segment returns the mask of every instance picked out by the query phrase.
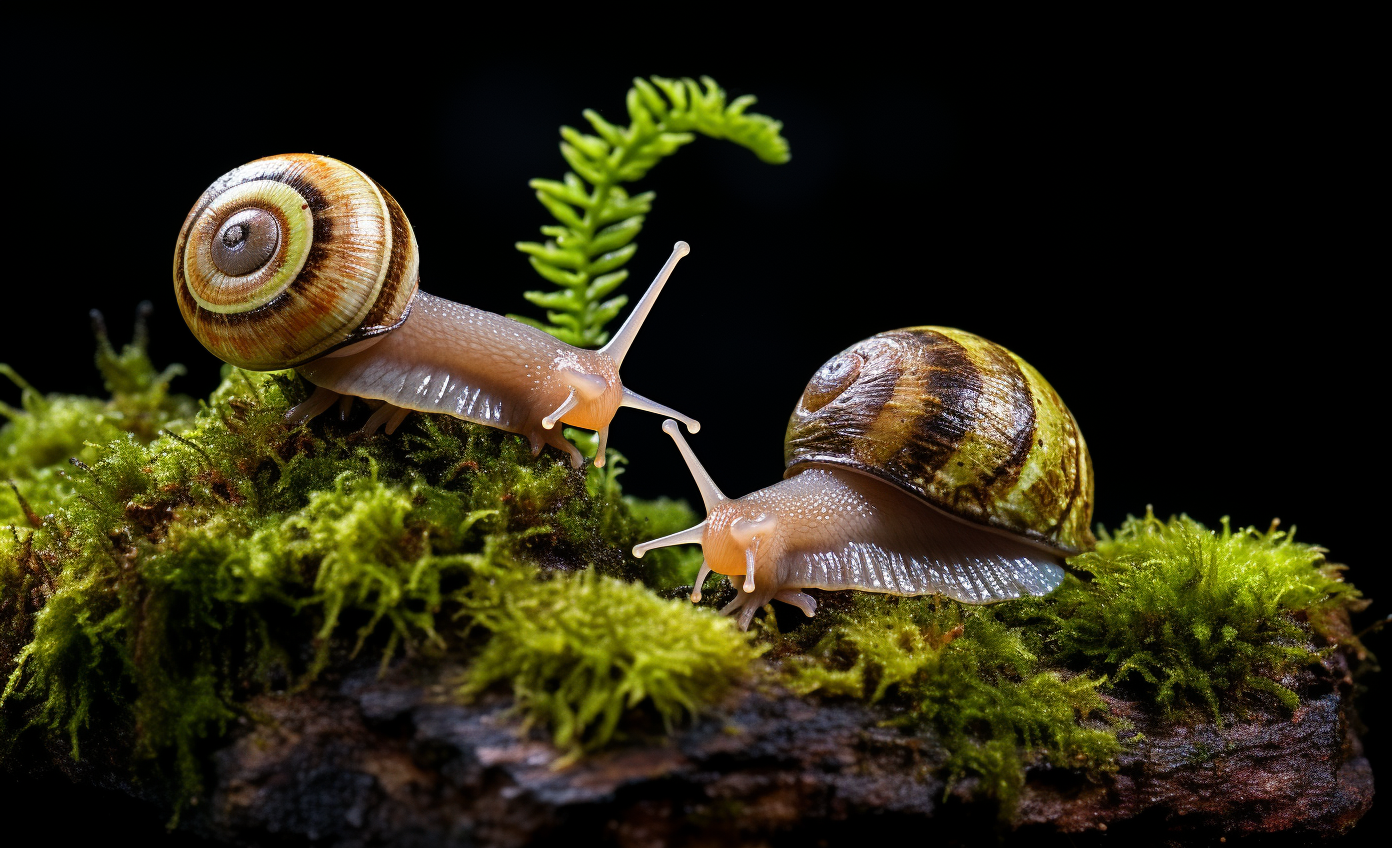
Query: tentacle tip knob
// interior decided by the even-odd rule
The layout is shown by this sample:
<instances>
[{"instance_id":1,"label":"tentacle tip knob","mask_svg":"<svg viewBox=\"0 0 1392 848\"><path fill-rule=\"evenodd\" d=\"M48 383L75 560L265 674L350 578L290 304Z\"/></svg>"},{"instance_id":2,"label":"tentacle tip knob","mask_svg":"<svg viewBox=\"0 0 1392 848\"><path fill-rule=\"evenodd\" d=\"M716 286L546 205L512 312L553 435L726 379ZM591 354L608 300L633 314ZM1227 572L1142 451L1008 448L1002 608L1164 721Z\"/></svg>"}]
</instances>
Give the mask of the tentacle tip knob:
<instances>
[{"instance_id":1,"label":"tentacle tip knob","mask_svg":"<svg viewBox=\"0 0 1392 848\"><path fill-rule=\"evenodd\" d=\"M548 417L542 419L541 424L543 428L548 430L553 429L556 423L554 419Z\"/></svg>"},{"instance_id":2,"label":"tentacle tip knob","mask_svg":"<svg viewBox=\"0 0 1392 848\"><path fill-rule=\"evenodd\" d=\"M605 459L603 455L596 455L594 458L593 463L595 467L600 468L605 467Z\"/></svg>"},{"instance_id":3,"label":"tentacle tip knob","mask_svg":"<svg viewBox=\"0 0 1392 848\"><path fill-rule=\"evenodd\" d=\"M692 603L698 603L702 599L702 595L699 589L695 589L697 590L693 590L689 597Z\"/></svg>"},{"instance_id":4,"label":"tentacle tip knob","mask_svg":"<svg viewBox=\"0 0 1392 848\"><path fill-rule=\"evenodd\" d=\"M632 549L632 555L636 558L641 559L646 552L645 545L639 544Z\"/></svg>"},{"instance_id":5,"label":"tentacle tip knob","mask_svg":"<svg viewBox=\"0 0 1392 848\"><path fill-rule=\"evenodd\" d=\"M679 256L684 256L690 253L690 245L684 241L677 241L674 245L673 252Z\"/></svg>"},{"instance_id":6,"label":"tentacle tip knob","mask_svg":"<svg viewBox=\"0 0 1392 848\"><path fill-rule=\"evenodd\" d=\"M694 434L699 433L701 426L699 422L695 420L692 420L687 424L688 432Z\"/></svg>"},{"instance_id":7,"label":"tentacle tip knob","mask_svg":"<svg viewBox=\"0 0 1392 848\"><path fill-rule=\"evenodd\" d=\"M668 418L663 421L662 428L663 432L669 435L674 436L678 434L678 423L673 419ZM696 430L692 430L693 434Z\"/></svg>"}]
</instances>

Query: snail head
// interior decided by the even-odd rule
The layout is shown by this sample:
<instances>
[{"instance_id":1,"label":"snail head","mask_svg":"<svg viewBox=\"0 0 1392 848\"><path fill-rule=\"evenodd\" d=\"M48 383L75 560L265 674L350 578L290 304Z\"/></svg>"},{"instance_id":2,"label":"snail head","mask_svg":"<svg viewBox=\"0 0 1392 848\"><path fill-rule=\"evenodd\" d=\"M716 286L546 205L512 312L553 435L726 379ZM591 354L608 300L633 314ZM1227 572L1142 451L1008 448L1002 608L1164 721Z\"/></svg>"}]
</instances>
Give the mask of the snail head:
<instances>
[{"instance_id":1,"label":"snail head","mask_svg":"<svg viewBox=\"0 0 1392 848\"><path fill-rule=\"evenodd\" d=\"M691 596L693 602L700 601L702 584L712 571L727 575L744 575L742 590L749 594L756 590L756 576L763 565L774 562L778 541L778 518L759 502L758 493L736 499L727 498L718 488L682 436L676 421L669 419L663 422L663 430L672 437L688 465L702 496L707 512L707 518L691 528L634 546L633 555L640 558L649 550L681 544L696 543L702 546L704 559Z\"/></svg>"},{"instance_id":2,"label":"snail head","mask_svg":"<svg viewBox=\"0 0 1392 848\"><path fill-rule=\"evenodd\" d=\"M679 260L690 252L689 244L678 240L663 267L623 324L606 345L597 352L580 351L552 364L552 374L568 391L561 405L541 419L541 427L550 430L563 419L568 424L598 431L598 447L594 465L603 467L610 422L620 406L652 412L680 420L693 433L699 432L699 422L663 405L650 400L622 386L619 369L648 314Z\"/></svg>"}]
</instances>

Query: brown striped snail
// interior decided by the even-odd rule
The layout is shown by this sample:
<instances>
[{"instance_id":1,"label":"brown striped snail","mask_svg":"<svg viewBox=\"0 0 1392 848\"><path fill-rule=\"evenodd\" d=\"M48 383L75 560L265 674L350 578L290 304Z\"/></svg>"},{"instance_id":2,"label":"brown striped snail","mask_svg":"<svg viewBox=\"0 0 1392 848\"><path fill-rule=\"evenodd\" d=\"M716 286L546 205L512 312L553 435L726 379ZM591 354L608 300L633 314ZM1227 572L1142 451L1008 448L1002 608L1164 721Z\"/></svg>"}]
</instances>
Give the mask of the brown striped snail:
<instances>
[{"instance_id":1,"label":"brown striped snail","mask_svg":"<svg viewBox=\"0 0 1392 848\"><path fill-rule=\"evenodd\" d=\"M292 424L309 420L339 402L345 412L355 396L380 403L363 428L393 431L411 411L440 412L526 436L535 456L546 443L569 455L574 468L584 463L580 451L560 435L556 422L599 431L596 465L603 465L610 420L621 405L679 418L694 434L700 424L621 386L618 370L644 319L687 245L681 241L613 339L599 351L576 348L524 323L418 292L419 255L412 226L387 190L349 164L319 155L289 154L263 158L229 171L201 196L185 220L176 245L173 274L177 300L186 323L210 353L249 371L294 368L317 389L286 416Z\"/></svg>"},{"instance_id":2,"label":"brown striped snail","mask_svg":"<svg viewBox=\"0 0 1392 848\"><path fill-rule=\"evenodd\" d=\"M1018 356L974 334L941 327L919 327L880 333L845 350L814 373L791 417L785 440L785 480L737 499L726 499L703 468L671 419L664 422L697 482L709 515L695 527L635 546L635 557L653 548L686 543L701 543L705 557L691 599L697 601L709 572L743 576L736 599L722 609L747 629L757 609L774 598L814 615L817 603L803 588L852 589L901 595L941 594L974 605L1049 593L1062 582L1064 557L1096 545L1089 525L1094 491L1090 456L1074 418L1044 378Z\"/></svg>"}]
</instances>

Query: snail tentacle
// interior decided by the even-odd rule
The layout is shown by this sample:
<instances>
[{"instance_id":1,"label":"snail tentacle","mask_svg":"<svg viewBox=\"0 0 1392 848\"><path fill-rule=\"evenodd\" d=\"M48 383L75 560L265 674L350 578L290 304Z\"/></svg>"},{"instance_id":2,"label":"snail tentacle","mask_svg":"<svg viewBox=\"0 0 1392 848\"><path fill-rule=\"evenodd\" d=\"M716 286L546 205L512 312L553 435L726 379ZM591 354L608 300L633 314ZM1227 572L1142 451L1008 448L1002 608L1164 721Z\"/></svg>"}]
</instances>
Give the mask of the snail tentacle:
<instances>
[{"instance_id":1,"label":"snail tentacle","mask_svg":"<svg viewBox=\"0 0 1392 848\"><path fill-rule=\"evenodd\" d=\"M705 582L712 570L707 560L703 558L700 568L693 585L693 590L690 595L690 600L694 603L700 602L702 595L702 589Z\"/></svg>"},{"instance_id":2,"label":"snail tentacle","mask_svg":"<svg viewBox=\"0 0 1392 848\"><path fill-rule=\"evenodd\" d=\"M577 406L579 402L576 389L572 387L561 405L548 415L543 418L540 425L545 429L549 430L553 428L557 422L564 414Z\"/></svg>"},{"instance_id":3,"label":"snail tentacle","mask_svg":"<svg viewBox=\"0 0 1392 848\"><path fill-rule=\"evenodd\" d=\"M778 520L764 512L752 520L742 516L735 518L729 527L730 538L737 544L744 546L744 556L746 568L743 589L746 593L752 593L755 589L755 575L760 538L760 534L772 534L776 528Z\"/></svg>"},{"instance_id":4,"label":"snail tentacle","mask_svg":"<svg viewBox=\"0 0 1392 848\"><path fill-rule=\"evenodd\" d=\"M607 425L597 431L597 447L596 454L593 461L596 467L603 467L606 463L606 453L610 427Z\"/></svg>"},{"instance_id":5,"label":"snail tentacle","mask_svg":"<svg viewBox=\"0 0 1392 848\"><path fill-rule=\"evenodd\" d=\"M591 373L580 369L574 365L567 365L556 368L558 375L563 382L570 386L571 390L581 399L587 402L592 402L602 397L610 389L610 382L601 374ZM613 371L617 373L618 363L613 363Z\"/></svg>"},{"instance_id":6,"label":"snail tentacle","mask_svg":"<svg viewBox=\"0 0 1392 848\"><path fill-rule=\"evenodd\" d=\"M673 251L645 293L640 299L624 323L600 352L610 357L616 365L621 365L638 332L657 298L679 260L690 252L690 246L684 241L677 241L674 246Z\"/></svg>"},{"instance_id":7,"label":"snail tentacle","mask_svg":"<svg viewBox=\"0 0 1392 848\"><path fill-rule=\"evenodd\" d=\"M754 592L756 587L754 577L756 569L759 540L757 536L751 539L749 546L745 550L746 569L745 576L745 580L742 588L744 592L749 593Z\"/></svg>"},{"instance_id":8,"label":"snail tentacle","mask_svg":"<svg viewBox=\"0 0 1392 848\"><path fill-rule=\"evenodd\" d=\"M646 552L653 549L691 543L700 543L706 528L706 521L702 522L690 528L656 539L635 545L632 551L635 558L642 558ZM709 572L709 567L705 570Z\"/></svg>"},{"instance_id":9,"label":"snail tentacle","mask_svg":"<svg viewBox=\"0 0 1392 848\"><path fill-rule=\"evenodd\" d=\"M623 390L621 406L636 409L666 416L680 421L686 425L688 432L694 434L700 431L700 422L670 408L635 393L626 387Z\"/></svg>"},{"instance_id":10,"label":"snail tentacle","mask_svg":"<svg viewBox=\"0 0 1392 848\"><path fill-rule=\"evenodd\" d=\"M682 435L675 421L668 419L663 422L662 430L674 440L694 479L703 499L704 504L708 513L716 504L728 500L715 483L713 479L700 462Z\"/></svg>"}]
</instances>

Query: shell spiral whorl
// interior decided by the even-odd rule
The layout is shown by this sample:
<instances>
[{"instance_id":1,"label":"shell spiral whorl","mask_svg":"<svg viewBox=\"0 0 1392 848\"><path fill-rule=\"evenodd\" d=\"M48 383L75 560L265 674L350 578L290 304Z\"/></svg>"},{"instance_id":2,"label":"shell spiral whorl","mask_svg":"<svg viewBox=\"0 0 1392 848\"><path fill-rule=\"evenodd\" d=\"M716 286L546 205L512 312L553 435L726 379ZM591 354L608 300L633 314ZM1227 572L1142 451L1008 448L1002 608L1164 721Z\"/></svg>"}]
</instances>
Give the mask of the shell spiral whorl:
<instances>
[{"instance_id":1,"label":"shell spiral whorl","mask_svg":"<svg viewBox=\"0 0 1392 848\"><path fill-rule=\"evenodd\" d=\"M196 202L185 221L176 246L173 273L177 299L186 323L208 350L225 361L250 370L271 370L301 365L335 349L389 331L403 322L418 286L419 255L414 233L403 211L387 191L356 168L325 156L290 154L264 158L236 168L216 181Z\"/></svg>"},{"instance_id":2,"label":"shell spiral whorl","mask_svg":"<svg viewBox=\"0 0 1392 848\"><path fill-rule=\"evenodd\" d=\"M1056 392L1033 367L1008 350L971 333L944 327L915 327L882 333L856 344L825 364L813 377L791 416L785 441L786 477L812 464L846 467L879 477L956 516L1003 530L1069 553L1096 546L1089 526L1093 499L1093 474L1088 450L1074 419Z\"/></svg>"}]
</instances>

